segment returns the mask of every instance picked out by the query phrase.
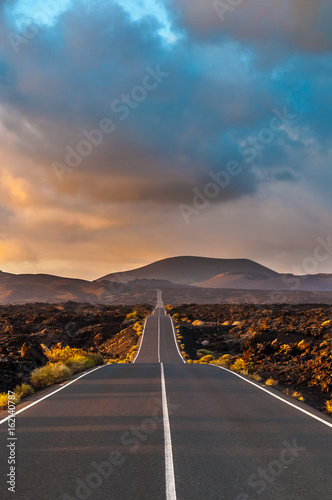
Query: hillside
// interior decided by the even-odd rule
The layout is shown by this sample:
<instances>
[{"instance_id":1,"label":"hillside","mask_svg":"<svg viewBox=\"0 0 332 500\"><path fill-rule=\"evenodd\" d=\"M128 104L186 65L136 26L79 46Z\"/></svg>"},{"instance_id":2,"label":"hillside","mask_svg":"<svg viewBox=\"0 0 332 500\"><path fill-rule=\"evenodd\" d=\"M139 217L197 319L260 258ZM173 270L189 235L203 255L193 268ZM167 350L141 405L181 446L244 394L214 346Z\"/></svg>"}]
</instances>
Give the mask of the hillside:
<instances>
[{"instance_id":1,"label":"hillside","mask_svg":"<svg viewBox=\"0 0 332 500\"><path fill-rule=\"evenodd\" d=\"M273 278L268 278L257 273L223 273L201 282L194 283L195 286L206 288L221 288L249 290L287 290L310 291L332 291L332 276L328 274L324 274L297 276L290 274L277 274Z\"/></svg>"},{"instance_id":2,"label":"hillside","mask_svg":"<svg viewBox=\"0 0 332 500\"><path fill-rule=\"evenodd\" d=\"M207 280L217 275L224 273L242 273L247 274L254 273L266 279L278 276L277 273L249 259L222 259L188 256L167 258L139 268L120 273L121 278L121 282L128 282L139 279L156 279L167 280L177 284L184 284L188 285ZM112 273L96 280L99 281L107 280L112 281L118 281L119 277L119 273Z\"/></svg>"},{"instance_id":3,"label":"hillside","mask_svg":"<svg viewBox=\"0 0 332 500\"><path fill-rule=\"evenodd\" d=\"M0 303L4 304L32 302L58 302L71 300L73 301L94 303L98 301L98 297L102 290L101 284L78 279L66 278L44 274L13 274L0 272Z\"/></svg>"}]
</instances>

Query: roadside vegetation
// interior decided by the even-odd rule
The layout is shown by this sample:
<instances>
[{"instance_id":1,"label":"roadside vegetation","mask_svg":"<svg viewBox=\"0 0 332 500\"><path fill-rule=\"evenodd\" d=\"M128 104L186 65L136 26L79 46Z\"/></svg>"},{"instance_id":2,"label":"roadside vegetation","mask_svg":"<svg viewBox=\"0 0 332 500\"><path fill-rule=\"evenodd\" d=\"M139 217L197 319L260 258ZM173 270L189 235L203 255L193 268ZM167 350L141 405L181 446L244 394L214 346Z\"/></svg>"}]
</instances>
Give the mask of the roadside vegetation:
<instances>
[{"instance_id":1,"label":"roadside vegetation","mask_svg":"<svg viewBox=\"0 0 332 500\"><path fill-rule=\"evenodd\" d=\"M31 304L12 306L0 306L0 410L8 407L8 390L15 392L15 405L34 392L58 383L62 383L79 373L105 363L131 363L135 357L138 349L138 343L143 331L144 318L154 309L150 305L127 306L112 306L69 303L55 305L45 304Z\"/></svg>"},{"instance_id":2,"label":"roadside vegetation","mask_svg":"<svg viewBox=\"0 0 332 500\"><path fill-rule=\"evenodd\" d=\"M14 391L15 397L14 401L15 405L19 403L21 399L34 393L34 390L32 386L28 384L22 383L22 384L15 387ZM8 392L4 392L0 393L0 409L6 409L8 406Z\"/></svg>"},{"instance_id":3,"label":"roadside vegetation","mask_svg":"<svg viewBox=\"0 0 332 500\"><path fill-rule=\"evenodd\" d=\"M99 353L89 352L76 348L72 348L68 346L62 347L62 344L58 344L49 349L44 348L44 351L49 361L45 366L35 369L31 374L30 380L31 384L34 388L42 388L63 382L69 379L75 374L104 363L104 359Z\"/></svg>"}]
</instances>

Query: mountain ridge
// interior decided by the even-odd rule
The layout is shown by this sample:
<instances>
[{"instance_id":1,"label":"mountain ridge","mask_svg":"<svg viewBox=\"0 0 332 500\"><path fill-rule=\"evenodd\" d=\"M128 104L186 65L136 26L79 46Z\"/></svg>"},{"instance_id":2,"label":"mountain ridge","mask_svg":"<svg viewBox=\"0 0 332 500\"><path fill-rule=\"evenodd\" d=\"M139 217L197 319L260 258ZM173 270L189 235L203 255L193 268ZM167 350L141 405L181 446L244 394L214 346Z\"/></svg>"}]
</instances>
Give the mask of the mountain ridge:
<instances>
[{"instance_id":1,"label":"mountain ridge","mask_svg":"<svg viewBox=\"0 0 332 500\"><path fill-rule=\"evenodd\" d=\"M324 273L300 276L279 273L249 259L221 259L192 256L178 256L160 260L139 268L117 273L111 273L92 281L76 278L60 277L44 273L32 274L14 274L0 271L0 304L12 304L34 302L45 302L54 303L68 301L85 302L95 304L154 303L157 288L168 294L169 300L174 301L205 303L208 299L212 303L230 301L256 303L266 300L276 300L271 292L284 290L281 300L304 302L318 300L332 302L332 274Z\"/></svg>"},{"instance_id":2,"label":"mountain ridge","mask_svg":"<svg viewBox=\"0 0 332 500\"><path fill-rule=\"evenodd\" d=\"M95 280L97 281L117 279L121 278L124 282L128 282L138 279L165 279L178 284L191 285L196 282L204 281L224 272L254 272L261 273L267 277L276 277L278 273L258 263L249 259L222 259L206 257L192 256L179 256L166 258L141 267L120 273L111 273Z\"/></svg>"}]
</instances>

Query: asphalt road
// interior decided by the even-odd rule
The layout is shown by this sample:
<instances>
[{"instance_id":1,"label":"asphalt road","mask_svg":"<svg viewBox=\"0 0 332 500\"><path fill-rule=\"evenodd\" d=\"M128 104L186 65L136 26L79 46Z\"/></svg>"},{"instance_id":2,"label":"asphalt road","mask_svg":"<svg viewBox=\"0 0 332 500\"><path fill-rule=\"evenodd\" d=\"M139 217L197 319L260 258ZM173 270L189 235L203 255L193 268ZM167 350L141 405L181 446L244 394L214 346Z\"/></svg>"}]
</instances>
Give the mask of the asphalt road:
<instances>
[{"instance_id":1,"label":"asphalt road","mask_svg":"<svg viewBox=\"0 0 332 500\"><path fill-rule=\"evenodd\" d=\"M165 313L159 293L157 307L147 320L137 358L132 365L106 365L91 372L46 399L16 415L16 493L9 492L6 475L9 471L8 420L0 424L0 498L43 500L103 499L126 500L211 500L224 499L313 500L332 499L332 420L301 404L297 405L323 420L319 421L227 371L210 365L185 364L177 348L171 320Z\"/></svg>"}]
</instances>

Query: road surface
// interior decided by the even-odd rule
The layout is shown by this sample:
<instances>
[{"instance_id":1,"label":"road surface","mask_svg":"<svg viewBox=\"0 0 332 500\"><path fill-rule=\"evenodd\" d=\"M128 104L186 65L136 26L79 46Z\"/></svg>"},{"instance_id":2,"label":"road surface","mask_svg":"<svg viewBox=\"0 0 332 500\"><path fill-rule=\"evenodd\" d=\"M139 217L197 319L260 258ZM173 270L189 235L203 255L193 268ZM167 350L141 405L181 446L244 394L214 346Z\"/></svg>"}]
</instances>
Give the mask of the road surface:
<instances>
[{"instance_id":1,"label":"road surface","mask_svg":"<svg viewBox=\"0 0 332 500\"><path fill-rule=\"evenodd\" d=\"M139 352L133 364L106 365L91 372L16 416L16 442L8 440L8 420L0 424L1 498L40 500L106 499L123 500L217 500L221 499L312 500L332 499L332 420L299 403L295 404L310 412L313 416L304 413L228 371L209 365L185 364L179 352L171 319L165 313L159 292L155 312L147 319ZM9 492L6 475L9 471L7 460L11 449L8 443L15 443L16 463L16 493Z\"/></svg>"}]
</instances>

